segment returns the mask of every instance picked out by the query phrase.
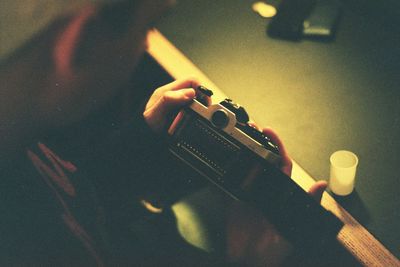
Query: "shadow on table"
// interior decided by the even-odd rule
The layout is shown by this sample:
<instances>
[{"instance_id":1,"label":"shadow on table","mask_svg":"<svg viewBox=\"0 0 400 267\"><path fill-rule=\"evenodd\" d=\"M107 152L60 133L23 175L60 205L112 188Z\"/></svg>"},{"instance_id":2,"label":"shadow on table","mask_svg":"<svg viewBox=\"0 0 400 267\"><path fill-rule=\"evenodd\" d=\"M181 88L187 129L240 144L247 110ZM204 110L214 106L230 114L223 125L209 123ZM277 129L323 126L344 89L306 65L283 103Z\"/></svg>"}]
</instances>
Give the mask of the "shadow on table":
<instances>
[{"instance_id":1,"label":"shadow on table","mask_svg":"<svg viewBox=\"0 0 400 267\"><path fill-rule=\"evenodd\" d=\"M351 211L351 215L362 225L364 225L368 224L371 219L370 215L364 203L357 192L358 191L353 191L350 195L346 196L339 196L332 194L331 194L338 203L344 208L349 211Z\"/></svg>"}]
</instances>

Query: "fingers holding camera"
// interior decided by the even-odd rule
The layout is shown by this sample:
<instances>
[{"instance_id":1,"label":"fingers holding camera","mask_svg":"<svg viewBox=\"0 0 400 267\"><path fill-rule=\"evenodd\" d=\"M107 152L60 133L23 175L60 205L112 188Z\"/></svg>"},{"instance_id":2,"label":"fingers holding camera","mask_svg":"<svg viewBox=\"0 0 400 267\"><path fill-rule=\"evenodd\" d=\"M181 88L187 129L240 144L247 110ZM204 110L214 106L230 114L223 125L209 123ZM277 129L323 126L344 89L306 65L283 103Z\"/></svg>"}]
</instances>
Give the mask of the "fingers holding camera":
<instances>
[{"instance_id":1,"label":"fingers holding camera","mask_svg":"<svg viewBox=\"0 0 400 267\"><path fill-rule=\"evenodd\" d=\"M148 124L150 128L157 132L161 132L167 128L171 122L172 118L175 116L179 109L188 104L196 97L196 89L200 84L195 78L186 78L188 79L178 80L158 88L154 92L146 105L143 115L147 124Z\"/></svg>"},{"instance_id":2,"label":"fingers holding camera","mask_svg":"<svg viewBox=\"0 0 400 267\"><path fill-rule=\"evenodd\" d=\"M264 135L268 136L274 144L275 144L279 147L280 155L282 159L281 165L281 169L286 175L291 176L292 168L292 162L284 145L282 141L275 131L270 128L264 128L262 131Z\"/></svg>"},{"instance_id":3,"label":"fingers holding camera","mask_svg":"<svg viewBox=\"0 0 400 267\"><path fill-rule=\"evenodd\" d=\"M308 191L309 194L318 202L320 202L322 198L322 196L327 187L327 182L325 181L318 181L314 183Z\"/></svg>"},{"instance_id":4,"label":"fingers holding camera","mask_svg":"<svg viewBox=\"0 0 400 267\"><path fill-rule=\"evenodd\" d=\"M187 78L185 79L177 80L175 81L160 87L155 90L149 100L146 106L146 110L150 108L161 98L162 98L165 93L171 91L175 91L187 88L196 88L199 86L199 82L194 78Z\"/></svg>"},{"instance_id":5,"label":"fingers holding camera","mask_svg":"<svg viewBox=\"0 0 400 267\"><path fill-rule=\"evenodd\" d=\"M282 162L281 169L285 174L290 176L292 169L292 162L284 145L282 141L276 133L275 131L269 128L264 128L263 131L264 135L268 136L272 141L274 143L279 147L281 156L282 158ZM325 181L316 181L318 182L314 183L308 191L309 194L318 202L320 202L323 194L327 187L327 182Z\"/></svg>"},{"instance_id":6,"label":"fingers holding camera","mask_svg":"<svg viewBox=\"0 0 400 267\"><path fill-rule=\"evenodd\" d=\"M188 89L184 89L177 91L168 91L158 98L151 107L146 109L143 114L145 120L151 129L157 132L160 132L165 129L169 125L167 125L170 120L172 114L195 98L195 90L190 88Z\"/></svg>"},{"instance_id":7,"label":"fingers holding camera","mask_svg":"<svg viewBox=\"0 0 400 267\"><path fill-rule=\"evenodd\" d=\"M186 78L188 79L178 80L158 88L154 91L147 104L143 113L145 120L151 129L157 132L160 132L166 129L182 107L190 103L195 97L202 98L206 104L211 104L211 99L200 94L195 89L199 87L200 83L196 78ZM282 171L289 176L291 175L292 167L292 162L279 136L271 128L265 128L261 131L267 136L270 137L272 141L279 147L282 159L281 166ZM253 122L249 122L250 125L258 129L258 126Z\"/></svg>"}]
</instances>

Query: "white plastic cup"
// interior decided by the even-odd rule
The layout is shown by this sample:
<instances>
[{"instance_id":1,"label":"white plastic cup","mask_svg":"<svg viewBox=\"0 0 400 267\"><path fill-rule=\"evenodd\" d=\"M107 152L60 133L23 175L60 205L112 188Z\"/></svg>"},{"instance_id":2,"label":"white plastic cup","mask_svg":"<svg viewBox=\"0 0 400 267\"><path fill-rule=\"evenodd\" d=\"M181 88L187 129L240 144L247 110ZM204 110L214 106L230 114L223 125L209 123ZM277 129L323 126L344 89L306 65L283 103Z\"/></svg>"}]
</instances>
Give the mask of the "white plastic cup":
<instances>
[{"instance_id":1,"label":"white plastic cup","mask_svg":"<svg viewBox=\"0 0 400 267\"><path fill-rule=\"evenodd\" d=\"M354 189L357 165L358 165L358 157L352 152L344 150L340 150L333 153L330 158L330 172L329 187L333 193L337 195L344 196L349 195Z\"/></svg>"}]
</instances>

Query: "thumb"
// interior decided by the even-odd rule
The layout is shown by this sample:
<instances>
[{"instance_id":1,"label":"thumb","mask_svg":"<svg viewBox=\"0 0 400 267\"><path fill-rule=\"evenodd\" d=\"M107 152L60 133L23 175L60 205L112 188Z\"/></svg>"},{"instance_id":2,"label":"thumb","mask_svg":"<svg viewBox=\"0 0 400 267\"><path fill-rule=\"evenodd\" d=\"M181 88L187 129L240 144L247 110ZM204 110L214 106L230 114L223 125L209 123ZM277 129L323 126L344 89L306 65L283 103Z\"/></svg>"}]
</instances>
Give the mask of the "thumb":
<instances>
[{"instance_id":1,"label":"thumb","mask_svg":"<svg viewBox=\"0 0 400 267\"><path fill-rule=\"evenodd\" d=\"M327 187L327 185L326 181L319 181L317 182L311 186L311 187L308 191L309 194L318 202L320 202L322 197L323 193Z\"/></svg>"},{"instance_id":2,"label":"thumb","mask_svg":"<svg viewBox=\"0 0 400 267\"><path fill-rule=\"evenodd\" d=\"M149 126L154 130L159 132L165 129L170 114L174 111L180 108L189 103L194 99L195 95L195 90L190 88L191 89L185 89L174 91L168 91L163 94L153 106L144 112L144 116Z\"/></svg>"}]
</instances>

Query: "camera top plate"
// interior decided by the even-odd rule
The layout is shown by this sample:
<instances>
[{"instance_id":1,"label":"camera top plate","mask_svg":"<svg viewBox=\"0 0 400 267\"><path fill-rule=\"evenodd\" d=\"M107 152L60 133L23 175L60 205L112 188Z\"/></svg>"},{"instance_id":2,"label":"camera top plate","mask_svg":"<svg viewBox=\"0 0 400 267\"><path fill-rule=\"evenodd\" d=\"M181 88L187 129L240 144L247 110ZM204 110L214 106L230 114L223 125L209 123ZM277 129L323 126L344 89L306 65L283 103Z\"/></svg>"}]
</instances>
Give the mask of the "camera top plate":
<instances>
[{"instance_id":1,"label":"camera top plate","mask_svg":"<svg viewBox=\"0 0 400 267\"><path fill-rule=\"evenodd\" d=\"M237 127L238 121L234 112L233 112L224 106L220 103L211 105L207 107L197 100L195 98L189 108L208 121L216 128L221 130L242 144L265 160L274 165L279 165L281 158L277 152L277 147L272 143L266 138L264 144L262 144L254 138L250 136L243 131Z\"/></svg>"}]
</instances>

